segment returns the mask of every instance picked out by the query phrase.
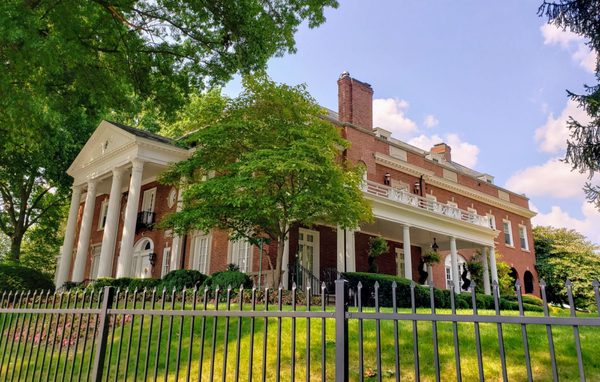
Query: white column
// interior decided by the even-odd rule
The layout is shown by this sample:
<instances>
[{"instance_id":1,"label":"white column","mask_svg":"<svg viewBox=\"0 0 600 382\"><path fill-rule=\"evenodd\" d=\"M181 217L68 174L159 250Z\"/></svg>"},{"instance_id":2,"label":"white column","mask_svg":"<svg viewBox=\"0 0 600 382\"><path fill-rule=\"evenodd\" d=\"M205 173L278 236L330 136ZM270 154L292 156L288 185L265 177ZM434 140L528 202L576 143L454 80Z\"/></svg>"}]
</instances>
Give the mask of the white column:
<instances>
[{"instance_id":1,"label":"white column","mask_svg":"<svg viewBox=\"0 0 600 382\"><path fill-rule=\"evenodd\" d=\"M492 245L490 248L489 246L489 250L491 277L493 283L495 281L498 282L498 277L496 261L494 248Z\"/></svg>"},{"instance_id":2,"label":"white column","mask_svg":"<svg viewBox=\"0 0 600 382\"><path fill-rule=\"evenodd\" d=\"M404 258L405 274L405 278L410 279L408 280L413 280L412 269L412 259L411 248L410 231L410 227L407 225L403 225L403 246Z\"/></svg>"},{"instance_id":3,"label":"white column","mask_svg":"<svg viewBox=\"0 0 600 382\"><path fill-rule=\"evenodd\" d=\"M113 263L117 233L119 222L119 215L121 203L121 190L123 174L123 169L114 169L112 173L113 173L106 220L103 236L100 256L99 260L98 277L111 277L112 275Z\"/></svg>"},{"instance_id":4,"label":"white column","mask_svg":"<svg viewBox=\"0 0 600 382\"><path fill-rule=\"evenodd\" d=\"M124 223L120 250L117 268L117 277L126 277L130 276L130 271L131 267L136 224L138 209L142 177L143 167L144 163L137 159L132 162L131 178L130 182L124 219Z\"/></svg>"},{"instance_id":5,"label":"white column","mask_svg":"<svg viewBox=\"0 0 600 382\"><path fill-rule=\"evenodd\" d=\"M66 281L68 281L72 255L77 224L77 219L80 203L81 191L81 186L72 186L72 194L71 201L65 234L56 280L56 289L60 288Z\"/></svg>"},{"instance_id":6,"label":"white column","mask_svg":"<svg viewBox=\"0 0 600 382\"><path fill-rule=\"evenodd\" d=\"M455 293L460 293L461 289L460 288L460 279L459 277L460 273L458 267L458 256L456 244L456 240L454 237L450 237L450 247L451 257L452 277L455 290Z\"/></svg>"},{"instance_id":7,"label":"white column","mask_svg":"<svg viewBox=\"0 0 600 382\"><path fill-rule=\"evenodd\" d=\"M483 246L482 251L482 257L483 273L483 277L484 293L488 295L491 295L490 276L488 261L487 248Z\"/></svg>"},{"instance_id":8,"label":"white column","mask_svg":"<svg viewBox=\"0 0 600 382\"><path fill-rule=\"evenodd\" d=\"M355 230L346 230L346 254L345 252L346 260L346 272L356 272L356 267L355 244Z\"/></svg>"},{"instance_id":9,"label":"white column","mask_svg":"<svg viewBox=\"0 0 600 382\"><path fill-rule=\"evenodd\" d=\"M337 246L336 244L337 251L336 264L336 268L338 272L345 272L346 259L345 244L346 243L345 238L345 233L348 234L344 229L339 226L337 228Z\"/></svg>"},{"instance_id":10,"label":"white column","mask_svg":"<svg viewBox=\"0 0 600 382\"><path fill-rule=\"evenodd\" d=\"M85 268L88 256L89 243L95 206L96 194L96 187L97 183L96 180L90 180L88 183L84 209L80 230L76 256L73 270L72 281L77 282L82 282L84 279Z\"/></svg>"},{"instance_id":11,"label":"white column","mask_svg":"<svg viewBox=\"0 0 600 382\"><path fill-rule=\"evenodd\" d=\"M280 281L284 288L287 288L289 281L289 258L290 254L289 245L289 233L284 242L283 256L282 261L282 276ZM278 288L278 286L270 285L271 288Z\"/></svg>"}]
</instances>

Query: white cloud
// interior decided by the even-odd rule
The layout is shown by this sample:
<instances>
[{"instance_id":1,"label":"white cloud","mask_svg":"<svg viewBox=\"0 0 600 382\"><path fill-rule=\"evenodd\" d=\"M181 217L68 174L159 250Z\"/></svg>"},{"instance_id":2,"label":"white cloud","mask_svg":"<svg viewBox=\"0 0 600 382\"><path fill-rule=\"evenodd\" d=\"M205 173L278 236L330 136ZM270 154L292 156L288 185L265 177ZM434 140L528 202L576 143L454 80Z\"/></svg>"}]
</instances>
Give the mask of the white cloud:
<instances>
[{"instance_id":1,"label":"white cloud","mask_svg":"<svg viewBox=\"0 0 600 382\"><path fill-rule=\"evenodd\" d=\"M585 43L585 39L581 36L568 30L563 30L551 24L545 24L539 27L544 38L544 44L549 45L560 45L562 49L570 52L572 59L589 72L595 72L596 66L596 56L595 52L591 51Z\"/></svg>"},{"instance_id":2,"label":"white cloud","mask_svg":"<svg viewBox=\"0 0 600 382\"><path fill-rule=\"evenodd\" d=\"M539 213L531 221L535 225L551 226L561 228L574 229L588 237L587 238L596 243L600 243L600 231L596 228L600 226L600 212L594 208L592 204L582 201L581 210L583 217L579 219L572 216L567 212L562 210L560 206L552 206L550 210L546 213L539 211L532 203L530 207L532 210Z\"/></svg>"},{"instance_id":3,"label":"white cloud","mask_svg":"<svg viewBox=\"0 0 600 382\"><path fill-rule=\"evenodd\" d=\"M586 123L590 121L590 119L586 112L582 109L577 107L577 105L573 100L568 100L566 105L559 116L555 118L552 112L548 117L546 123L541 127L535 130L535 139L539 146L539 149L544 152L555 153L564 151L566 148L566 142L569 136L569 131L567 124L569 117L573 117L576 120L582 123Z\"/></svg>"},{"instance_id":4,"label":"white cloud","mask_svg":"<svg viewBox=\"0 0 600 382\"><path fill-rule=\"evenodd\" d=\"M386 99L375 99L373 102L373 116L374 126L383 128L392 132L392 134L400 139L405 138L418 130L417 124L405 115L406 110L409 106L407 101L395 98L388 98Z\"/></svg>"},{"instance_id":5,"label":"white cloud","mask_svg":"<svg viewBox=\"0 0 600 382\"><path fill-rule=\"evenodd\" d=\"M433 115L427 115L424 120L424 126L428 128L433 128L439 124L439 120Z\"/></svg>"},{"instance_id":6,"label":"white cloud","mask_svg":"<svg viewBox=\"0 0 600 382\"><path fill-rule=\"evenodd\" d=\"M582 188L587 178L586 174L582 174L570 171L570 165L560 161L560 158L554 158L541 165L526 168L517 172L507 180L505 187L517 193L523 193L530 197L535 196L544 196L560 198L567 198L578 197L582 195Z\"/></svg>"},{"instance_id":7,"label":"white cloud","mask_svg":"<svg viewBox=\"0 0 600 382\"><path fill-rule=\"evenodd\" d=\"M409 140L408 143L424 150L430 150L433 145L444 142L451 147L452 160L465 166L472 168L477 164L478 156L480 150L476 145L462 141L458 135L450 132L442 137L436 134L430 136L422 134Z\"/></svg>"}]
</instances>

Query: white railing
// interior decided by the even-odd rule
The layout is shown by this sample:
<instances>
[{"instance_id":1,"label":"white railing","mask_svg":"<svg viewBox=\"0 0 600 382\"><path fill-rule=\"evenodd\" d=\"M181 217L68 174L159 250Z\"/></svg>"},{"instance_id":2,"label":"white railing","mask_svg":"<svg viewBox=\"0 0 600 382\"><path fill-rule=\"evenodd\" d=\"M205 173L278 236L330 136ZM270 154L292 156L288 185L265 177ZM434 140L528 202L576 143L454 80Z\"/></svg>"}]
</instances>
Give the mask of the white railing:
<instances>
[{"instance_id":1,"label":"white railing","mask_svg":"<svg viewBox=\"0 0 600 382\"><path fill-rule=\"evenodd\" d=\"M362 190L367 193L392 200L404 204L427 210L435 213L453 218L462 221L485 227L490 227L489 218L486 216L482 216L472 212L466 211L450 205L442 203L413 194L405 190L390 187L370 181L367 181L362 184Z\"/></svg>"}]
</instances>

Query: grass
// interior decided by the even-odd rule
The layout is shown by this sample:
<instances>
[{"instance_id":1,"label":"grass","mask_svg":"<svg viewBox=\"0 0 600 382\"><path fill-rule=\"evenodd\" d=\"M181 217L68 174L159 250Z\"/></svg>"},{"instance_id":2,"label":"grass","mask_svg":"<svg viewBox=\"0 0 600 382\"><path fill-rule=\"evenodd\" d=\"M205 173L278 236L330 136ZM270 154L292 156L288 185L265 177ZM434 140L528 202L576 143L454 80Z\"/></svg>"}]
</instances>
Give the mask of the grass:
<instances>
[{"instance_id":1,"label":"grass","mask_svg":"<svg viewBox=\"0 0 600 382\"><path fill-rule=\"evenodd\" d=\"M238 318L195 318L192 326L192 318L147 316L119 317L109 331L107 352L108 380L155 380L185 380L188 373L188 357L190 357L189 372L192 380L197 380L201 371L203 380L235 380L238 346ZM0 344L0 354L6 354L1 360L0 380L9 379L40 381L62 379L85 380L89 369L93 330L86 317L59 318L55 314L49 326L50 314L42 326L43 316L35 322L36 317L3 315L0 319L0 328L4 328ZM281 346L279 374L283 382L291 380L293 358L296 380L306 380L307 337L307 320L286 318L254 319L254 336L251 335L252 318L243 318L240 324L239 375L241 381L247 381L251 369L253 380L261 380L264 372L268 381L275 381L278 370L277 347ZM335 323L333 319L325 319L325 334L326 364L322 364L322 319L310 319L309 380L320 380L324 365L327 380L333 380L335 369ZM572 327L553 327L554 342L560 380L579 380ZM521 326L504 324L503 328L508 376L510 380L527 380ZM531 325L527 328L534 380L552 380L547 336L545 326ZM480 324L484 373L486 381L502 380L496 324ZM459 343L462 376L465 381L478 380L478 366L473 323L458 323ZM398 321L399 361L402 381L415 381L414 368L416 355L414 350L412 321ZM432 322L418 322L418 353L420 377L424 381L435 380ZM600 352L597 345L600 341L600 330L586 326L580 330L586 376L588 380L600 380ZM455 358L451 323L441 323L437 323L440 368L443 381L456 380ZM395 380L394 321L380 321L382 380ZM364 379L377 380L377 354L374 320L363 320ZM351 380L359 380L359 322L355 319L349 319L349 367ZM14 335L15 326L28 328L21 337ZM428 309L420 309L419 313L429 313ZM469 309L458 314L472 314ZM519 312L502 312L513 316ZM440 314L450 313L445 310L437 310ZM479 314L494 314L482 310ZM88 335L84 346L86 327ZM278 336L279 323L282 335ZM203 332L205 341L201 342Z\"/></svg>"}]
</instances>

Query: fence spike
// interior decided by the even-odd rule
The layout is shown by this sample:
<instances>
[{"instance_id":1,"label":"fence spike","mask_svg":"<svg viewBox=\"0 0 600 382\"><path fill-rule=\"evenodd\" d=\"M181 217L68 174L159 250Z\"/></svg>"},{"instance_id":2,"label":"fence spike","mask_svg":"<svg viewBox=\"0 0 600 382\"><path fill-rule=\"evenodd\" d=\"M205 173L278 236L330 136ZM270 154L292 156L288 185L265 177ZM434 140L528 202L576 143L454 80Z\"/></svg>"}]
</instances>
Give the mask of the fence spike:
<instances>
[{"instance_id":1,"label":"fence spike","mask_svg":"<svg viewBox=\"0 0 600 382\"><path fill-rule=\"evenodd\" d=\"M326 285L324 281L321 283L321 288L322 290L327 287L326 286Z\"/></svg>"},{"instance_id":2,"label":"fence spike","mask_svg":"<svg viewBox=\"0 0 600 382\"><path fill-rule=\"evenodd\" d=\"M540 279L539 284L539 285L541 288L545 288L547 284L546 283L544 279Z\"/></svg>"},{"instance_id":3,"label":"fence spike","mask_svg":"<svg viewBox=\"0 0 600 382\"><path fill-rule=\"evenodd\" d=\"M283 286L281 282L280 283L278 289L278 290L282 290L283 288Z\"/></svg>"},{"instance_id":4,"label":"fence spike","mask_svg":"<svg viewBox=\"0 0 600 382\"><path fill-rule=\"evenodd\" d=\"M296 290L297 286L295 282L293 282L292 286L292 290Z\"/></svg>"},{"instance_id":5,"label":"fence spike","mask_svg":"<svg viewBox=\"0 0 600 382\"><path fill-rule=\"evenodd\" d=\"M357 289L362 289L362 283L360 280L357 285Z\"/></svg>"},{"instance_id":6,"label":"fence spike","mask_svg":"<svg viewBox=\"0 0 600 382\"><path fill-rule=\"evenodd\" d=\"M412 279L410 283L410 288L413 289L417 286L416 285L414 281Z\"/></svg>"},{"instance_id":7,"label":"fence spike","mask_svg":"<svg viewBox=\"0 0 600 382\"><path fill-rule=\"evenodd\" d=\"M565 283L565 286L569 288L570 287L572 287L572 283L570 279L567 279Z\"/></svg>"},{"instance_id":8,"label":"fence spike","mask_svg":"<svg viewBox=\"0 0 600 382\"><path fill-rule=\"evenodd\" d=\"M598 279L593 279L592 282L592 286L595 288L600 287L600 283Z\"/></svg>"},{"instance_id":9,"label":"fence spike","mask_svg":"<svg viewBox=\"0 0 600 382\"><path fill-rule=\"evenodd\" d=\"M374 286L375 289L378 289L379 287L379 282L377 281L375 281Z\"/></svg>"},{"instance_id":10,"label":"fence spike","mask_svg":"<svg viewBox=\"0 0 600 382\"><path fill-rule=\"evenodd\" d=\"M241 294L244 289L244 285L242 284L240 284L239 289L239 293Z\"/></svg>"}]
</instances>

